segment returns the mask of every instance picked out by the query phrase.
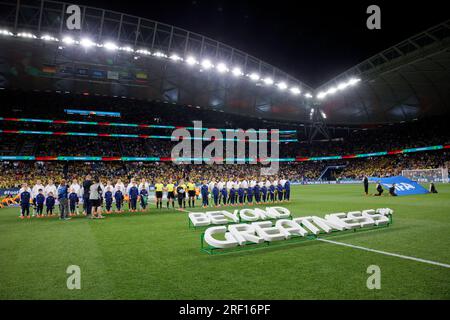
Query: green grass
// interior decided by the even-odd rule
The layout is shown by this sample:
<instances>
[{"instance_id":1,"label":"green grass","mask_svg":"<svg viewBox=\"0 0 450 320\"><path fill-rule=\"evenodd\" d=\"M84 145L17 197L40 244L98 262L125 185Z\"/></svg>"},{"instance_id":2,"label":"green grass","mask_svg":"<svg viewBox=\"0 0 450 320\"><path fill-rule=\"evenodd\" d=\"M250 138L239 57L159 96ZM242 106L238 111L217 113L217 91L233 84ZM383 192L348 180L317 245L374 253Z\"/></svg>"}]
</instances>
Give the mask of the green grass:
<instances>
[{"instance_id":1,"label":"green grass","mask_svg":"<svg viewBox=\"0 0 450 320\"><path fill-rule=\"evenodd\" d=\"M213 256L200 252L200 230L188 229L187 214L177 211L157 210L153 206L149 214L128 214L120 216L109 216L103 220L91 220L76 218L65 222L54 219L18 220L18 208L0 209L0 299L450 299L450 269L442 267L398 258L317 241L311 241L285 246ZM328 213L384 207L395 209L394 223L390 228L337 236L333 240L409 256L450 264L450 185L438 185L439 194L401 197L366 197L362 195L362 186L350 185L313 185L293 187L293 202L284 205L296 216L316 215L322 216ZM374 264L381 268L381 290L370 290L366 288L367 267ZM68 290L66 268L70 265L78 265L81 269L81 290Z\"/></svg>"}]
</instances>

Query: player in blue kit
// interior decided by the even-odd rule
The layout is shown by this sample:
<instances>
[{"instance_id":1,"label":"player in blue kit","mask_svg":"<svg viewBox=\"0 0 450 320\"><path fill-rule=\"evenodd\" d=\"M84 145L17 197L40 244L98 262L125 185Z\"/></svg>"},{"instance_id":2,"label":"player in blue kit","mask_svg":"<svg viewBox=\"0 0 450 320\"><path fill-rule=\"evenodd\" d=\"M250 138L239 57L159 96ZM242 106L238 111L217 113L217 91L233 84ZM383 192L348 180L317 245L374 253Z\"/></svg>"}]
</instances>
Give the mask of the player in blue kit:
<instances>
[{"instance_id":1,"label":"player in blue kit","mask_svg":"<svg viewBox=\"0 0 450 320\"><path fill-rule=\"evenodd\" d=\"M36 209L37 217L39 218L43 216L43 208L45 200L45 197L43 193L43 189L39 189L38 193L35 198L36 205Z\"/></svg>"},{"instance_id":2,"label":"player in blue kit","mask_svg":"<svg viewBox=\"0 0 450 320\"><path fill-rule=\"evenodd\" d=\"M253 205L253 187L251 186L250 185L247 189L247 201L249 205Z\"/></svg>"},{"instance_id":3,"label":"player in blue kit","mask_svg":"<svg viewBox=\"0 0 450 320\"><path fill-rule=\"evenodd\" d=\"M141 210L143 213L146 209L148 200L148 193L147 189L143 188L140 192L140 200Z\"/></svg>"},{"instance_id":4,"label":"player in blue kit","mask_svg":"<svg viewBox=\"0 0 450 320\"><path fill-rule=\"evenodd\" d=\"M47 197L45 201L46 208L46 212L47 216L51 216L53 215L53 211L55 204L55 199L53 195L53 192L50 192Z\"/></svg>"},{"instance_id":5,"label":"player in blue kit","mask_svg":"<svg viewBox=\"0 0 450 320\"><path fill-rule=\"evenodd\" d=\"M230 191L229 204L230 202L231 206L235 206L236 193L236 189L235 188L231 188Z\"/></svg>"},{"instance_id":6,"label":"player in blue kit","mask_svg":"<svg viewBox=\"0 0 450 320\"><path fill-rule=\"evenodd\" d=\"M276 188L277 190L278 197L278 201L281 202L283 199L283 187L281 183L282 182L278 182L278 184Z\"/></svg>"},{"instance_id":7,"label":"player in blue kit","mask_svg":"<svg viewBox=\"0 0 450 320\"><path fill-rule=\"evenodd\" d=\"M201 187L201 189L202 202L202 206L205 208L209 206L208 195L209 197L209 188L206 180L205 179Z\"/></svg>"},{"instance_id":8,"label":"player in blue kit","mask_svg":"<svg viewBox=\"0 0 450 320\"><path fill-rule=\"evenodd\" d=\"M27 189L27 185L25 182L22 186L22 188L25 190L20 193L21 218L22 219L24 219L26 214L26 216L29 220L30 218L30 204L31 194Z\"/></svg>"},{"instance_id":9,"label":"player in blue kit","mask_svg":"<svg viewBox=\"0 0 450 320\"><path fill-rule=\"evenodd\" d=\"M105 205L106 213L109 214L112 212L113 194L109 189L105 192L104 199L105 197Z\"/></svg>"},{"instance_id":10,"label":"player in blue kit","mask_svg":"<svg viewBox=\"0 0 450 320\"><path fill-rule=\"evenodd\" d=\"M274 202L275 200L275 186L272 184L271 184L268 191L269 193L269 201Z\"/></svg>"},{"instance_id":11,"label":"player in blue kit","mask_svg":"<svg viewBox=\"0 0 450 320\"><path fill-rule=\"evenodd\" d=\"M121 190L117 190L114 195L114 196L116 203L116 211L117 213L121 213L122 211L122 207L124 198L123 194Z\"/></svg>"},{"instance_id":12,"label":"player in blue kit","mask_svg":"<svg viewBox=\"0 0 450 320\"><path fill-rule=\"evenodd\" d=\"M139 194L139 191L135 184L130 188L129 192L130 210L130 212L136 212L137 210L137 202Z\"/></svg>"},{"instance_id":13,"label":"player in blue kit","mask_svg":"<svg viewBox=\"0 0 450 320\"><path fill-rule=\"evenodd\" d=\"M69 216L74 216L77 214L76 210L79 200L78 195L72 190L69 195Z\"/></svg>"},{"instance_id":14,"label":"player in blue kit","mask_svg":"<svg viewBox=\"0 0 450 320\"><path fill-rule=\"evenodd\" d=\"M240 187L238 189L238 201L240 206L242 206L244 202L245 191L244 188Z\"/></svg>"},{"instance_id":15,"label":"player in blue kit","mask_svg":"<svg viewBox=\"0 0 450 320\"><path fill-rule=\"evenodd\" d=\"M265 203L267 202L267 192L268 192L267 188L265 184L263 184L263 186L261 188L262 202Z\"/></svg>"},{"instance_id":16,"label":"player in blue kit","mask_svg":"<svg viewBox=\"0 0 450 320\"><path fill-rule=\"evenodd\" d=\"M260 187L258 183L254 186L253 190L255 199L255 201L258 205L261 201L261 198Z\"/></svg>"},{"instance_id":17,"label":"player in blue kit","mask_svg":"<svg viewBox=\"0 0 450 320\"><path fill-rule=\"evenodd\" d=\"M228 191L227 191L226 187L223 187L221 191L222 198L221 196L221 198L224 206L227 206Z\"/></svg>"},{"instance_id":18,"label":"player in blue kit","mask_svg":"<svg viewBox=\"0 0 450 320\"><path fill-rule=\"evenodd\" d=\"M219 206L219 193L220 195L219 189L217 185L217 183L215 183L212 191L213 198L214 202L214 206L217 207Z\"/></svg>"},{"instance_id":19,"label":"player in blue kit","mask_svg":"<svg viewBox=\"0 0 450 320\"><path fill-rule=\"evenodd\" d=\"M285 194L284 199L289 202L290 200L290 181L288 180L286 180L284 190L285 188Z\"/></svg>"}]
</instances>

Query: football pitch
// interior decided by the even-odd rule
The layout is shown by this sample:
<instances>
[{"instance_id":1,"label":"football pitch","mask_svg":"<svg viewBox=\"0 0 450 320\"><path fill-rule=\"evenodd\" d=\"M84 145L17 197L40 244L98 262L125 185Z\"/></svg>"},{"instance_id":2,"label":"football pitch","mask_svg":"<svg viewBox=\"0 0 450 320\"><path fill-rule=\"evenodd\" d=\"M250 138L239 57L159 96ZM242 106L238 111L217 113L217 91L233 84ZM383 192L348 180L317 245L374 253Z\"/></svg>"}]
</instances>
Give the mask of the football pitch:
<instances>
[{"instance_id":1,"label":"football pitch","mask_svg":"<svg viewBox=\"0 0 450 320\"><path fill-rule=\"evenodd\" d=\"M335 243L312 240L283 246L241 251L222 255L209 255L200 251L200 237L202 230L189 229L187 213L165 209L157 210L153 204L148 213L129 213L121 215L108 215L104 220L88 220L83 217L76 217L69 221L54 219L18 220L18 208L0 208L0 299L313 299L450 299L450 185L437 185L439 194L398 197L367 197L362 194L362 185L307 185L292 187L292 202L276 205L288 208L294 216L316 215L322 217L326 214L388 207L394 210L394 222L389 228L337 235L329 239ZM69 276L66 271L70 265L80 266L81 275L81 290L68 290L66 283ZM373 264L380 268L381 289L368 289L366 283L369 276L366 269ZM195 211L207 211L198 207Z\"/></svg>"}]
</instances>

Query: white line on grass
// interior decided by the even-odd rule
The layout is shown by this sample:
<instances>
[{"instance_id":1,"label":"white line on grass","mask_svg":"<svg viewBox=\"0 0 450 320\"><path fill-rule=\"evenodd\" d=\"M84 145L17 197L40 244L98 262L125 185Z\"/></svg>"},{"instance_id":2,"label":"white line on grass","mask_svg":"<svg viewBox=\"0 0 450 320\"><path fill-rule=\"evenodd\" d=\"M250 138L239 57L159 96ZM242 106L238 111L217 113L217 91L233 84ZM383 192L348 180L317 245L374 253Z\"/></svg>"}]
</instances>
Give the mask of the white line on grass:
<instances>
[{"instance_id":1,"label":"white line on grass","mask_svg":"<svg viewBox=\"0 0 450 320\"><path fill-rule=\"evenodd\" d=\"M424 263L435 265L447 268L450 268L450 265L442 263L424 259L407 256L389 252L372 249L345 243L319 238L317 240L325 242L349 247L366 251L373 252L390 256L392 256L404 259L411 260Z\"/></svg>"}]
</instances>

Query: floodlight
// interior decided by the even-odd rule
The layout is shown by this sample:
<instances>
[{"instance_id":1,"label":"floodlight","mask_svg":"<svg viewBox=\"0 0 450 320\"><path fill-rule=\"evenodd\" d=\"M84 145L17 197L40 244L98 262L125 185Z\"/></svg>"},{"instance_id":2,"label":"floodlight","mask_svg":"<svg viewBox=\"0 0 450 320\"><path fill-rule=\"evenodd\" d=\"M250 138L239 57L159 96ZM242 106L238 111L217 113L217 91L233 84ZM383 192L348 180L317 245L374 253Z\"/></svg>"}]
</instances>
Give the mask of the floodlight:
<instances>
[{"instance_id":1,"label":"floodlight","mask_svg":"<svg viewBox=\"0 0 450 320\"><path fill-rule=\"evenodd\" d=\"M43 35L41 38L42 40L47 41L59 41L58 39L53 37L49 35Z\"/></svg>"},{"instance_id":2,"label":"floodlight","mask_svg":"<svg viewBox=\"0 0 450 320\"><path fill-rule=\"evenodd\" d=\"M232 72L234 76L239 76L243 75L243 74L240 68L238 67L234 67L236 68L233 68Z\"/></svg>"},{"instance_id":3,"label":"floodlight","mask_svg":"<svg viewBox=\"0 0 450 320\"><path fill-rule=\"evenodd\" d=\"M112 51L118 50L118 46L115 43L111 42L107 42L102 46L106 49Z\"/></svg>"},{"instance_id":4,"label":"floodlight","mask_svg":"<svg viewBox=\"0 0 450 320\"><path fill-rule=\"evenodd\" d=\"M82 39L81 39L80 43L83 47L88 48L94 46L95 44L93 41L88 38L84 38Z\"/></svg>"},{"instance_id":5,"label":"floodlight","mask_svg":"<svg viewBox=\"0 0 450 320\"><path fill-rule=\"evenodd\" d=\"M65 37L64 37L62 41L66 44L69 45L71 45L75 43L75 40L71 37L67 36Z\"/></svg>"},{"instance_id":6,"label":"floodlight","mask_svg":"<svg viewBox=\"0 0 450 320\"><path fill-rule=\"evenodd\" d=\"M167 57L167 55L161 52L158 51L153 54L153 55L159 58L166 57Z\"/></svg>"},{"instance_id":7,"label":"floodlight","mask_svg":"<svg viewBox=\"0 0 450 320\"><path fill-rule=\"evenodd\" d=\"M319 92L317 96L318 99L323 99L326 95L326 93L324 92Z\"/></svg>"},{"instance_id":8,"label":"floodlight","mask_svg":"<svg viewBox=\"0 0 450 320\"><path fill-rule=\"evenodd\" d=\"M201 64L203 68L207 70L213 67L213 65L209 59L204 59Z\"/></svg>"},{"instance_id":9,"label":"floodlight","mask_svg":"<svg viewBox=\"0 0 450 320\"><path fill-rule=\"evenodd\" d=\"M176 61L182 60L183 59L176 54L172 54L170 57L171 60Z\"/></svg>"},{"instance_id":10,"label":"floodlight","mask_svg":"<svg viewBox=\"0 0 450 320\"><path fill-rule=\"evenodd\" d=\"M309 99L310 98L314 97L309 93L306 93L304 96Z\"/></svg>"},{"instance_id":11,"label":"floodlight","mask_svg":"<svg viewBox=\"0 0 450 320\"><path fill-rule=\"evenodd\" d=\"M289 90L295 95L297 95L301 93L300 89L297 87L293 87Z\"/></svg>"},{"instance_id":12,"label":"floodlight","mask_svg":"<svg viewBox=\"0 0 450 320\"><path fill-rule=\"evenodd\" d=\"M254 81L258 81L260 78L260 77L257 73L253 73L249 75L250 79Z\"/></svg>"},{"instance_id":13,"label":"floodlight","mask_svg":"<svg viewBox=\"0 0 450 320\"><path fill-rule=\"evenodd\" d=\"M272 85L274 82L272 78L268 77L263 80L266 85Z\"/></svg>"},{"instance_id":14,"label":"floodlight","mask_svg":"<svg viewBox=\"0 0 450 320\"><path fill-rule=\"evenodd\" d=\"M190 56L186 59L186 63L189 65L195 65L197 62L195 58L191 56Z\"/></svg>"},{"instance_id":15,"label":"floodlight","mask_svg":"<svg viewBox=\"0 0 450 320\"><path fill-rule=\"evenodd\" d=\"M0 31L0 35L11 36L13 36L13 33L5 29L1 30Z\"/></svg>"},{"instance_id":16,"label":"floodlight","mask_svg":"<svg viewBox=\"0 0 450 320\"><path fill-rule=\"evenodd\" d=\"M281 90L285 90L287 88L287 84L285 82L281 82L277 84L277 87Z\"/></svg>"},{"instance_id":17,"label":"floodlight","mask_svg":"<svg viewBox=\"0 0 450 320\"><path fill-rule=\"evenodd\" d=\"M338 88L332 87L328 89L327 93L333 94L334 93L338 90L336 89Z\"/></svg>"},{"instance_id":18,"label":"floodlight","mask_svg":"<svg viewBox=\"0 0 450 320\"><path fill-rule=\"evenodd\" d=\"M126 52L134 52L134 51L131 47L127 46L128 47L120 47L119 49Z\"/></svg>"},{"instance_id":19,"label":"floodlight","mask_svg":"<svg viewBox=\"0 0 450 320\"><path fill-rule=\"evenodd\" d=\"M145 49L142 49L135 51L140 54L146 55L150 55L151 53L151 52Z\"/></svg>"},{"instance_id":20,"label":"floodlight","mask_svg":"<svg viewBox=\"0 0 450 320\"><path fill-rule=\"evenodd\" d=\"M230 71L229 70L226 64L224 63L219 63L216 67L218 71L218 72L222 73Z\"/></svg>"},{"instance_id":21,"label":"floodlight","mask_svg":"<svg viewBox=\"0 0 450 320\"><path fill-rule=\"evenodd\" d=\"M22 33L18 33L17 36L24 38L37 38L36 36L30 33L24 32L20 32Z\"/></svg>"},{"instance_id":22,"label":"floodlight","mask_svg":"<svg viewBox=\"0 0 450 320\"><path fill-rule=\"evenodd\" d=\"M340 83L337 87L338 90L342 90L346 88L349 84L347 83Z\"/></svg>"},{"instance_id":23,"label":"floodlight","mask_svg":"<svg viewBox=\"0 0 450 320\"><path fill-rule=\"evenodd\" d=\"M348 85L354 85L360 81L362 80L355 78L351 78L348 83L350 84Z\"/></svg>"}]
</instances>

